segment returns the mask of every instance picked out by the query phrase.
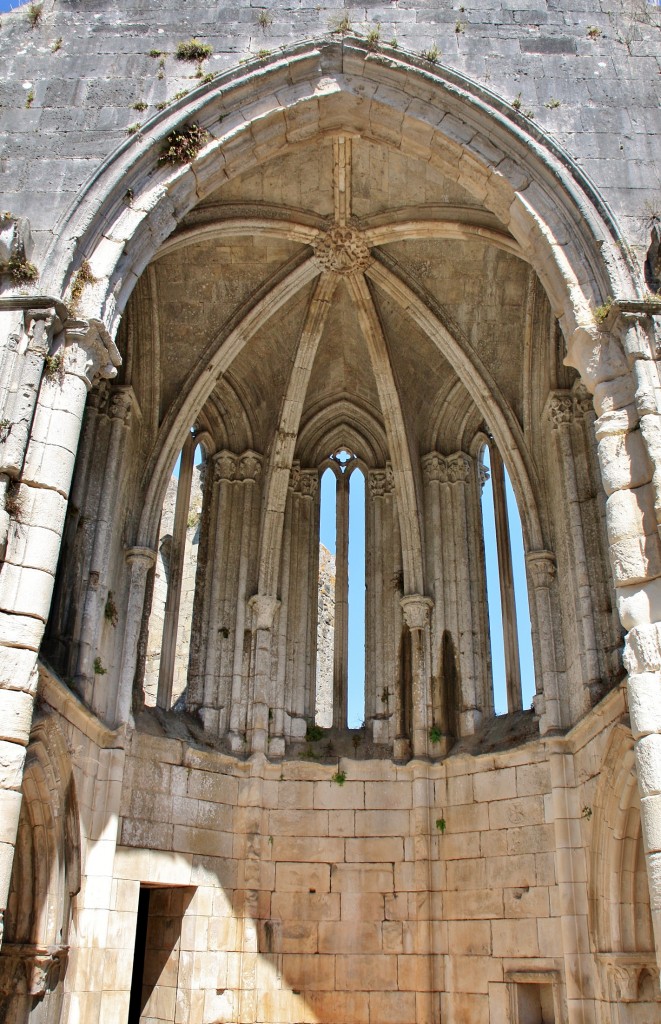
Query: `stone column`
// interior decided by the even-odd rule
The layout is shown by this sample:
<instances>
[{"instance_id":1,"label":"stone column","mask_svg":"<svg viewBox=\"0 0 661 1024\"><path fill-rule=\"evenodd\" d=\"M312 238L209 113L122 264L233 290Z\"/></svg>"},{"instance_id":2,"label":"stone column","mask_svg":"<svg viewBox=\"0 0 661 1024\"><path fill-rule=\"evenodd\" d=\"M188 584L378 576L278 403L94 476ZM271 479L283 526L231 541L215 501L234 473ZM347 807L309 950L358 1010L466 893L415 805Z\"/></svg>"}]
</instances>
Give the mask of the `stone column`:
<instances>
[{"instance_id":1,"label":"stone column","mask_svg":"<svg viewBox=\"0 0 661 1024\"><path fill-rule=\"evenodd\" d=\"M336 574L335 597L335 621L333 679L333 725L337 728L346 728L347 720L348 627L348 536L349 514L349 481L346 474L339 473L336 480Z\"/></svg>"},{"instance_id":2,"label":"stone column","mask_svg":"<svg viewBox=\"0 0 661 1024\"><path fill-rule=\"evenodd\" d=\"M114 715L110 715L113 727L118 728L125 723L130 723L133 688L137 664L138 646L142 624L146 584L148 572L155 565L157 554L153 549L142 547L127 548L125 557L129 567L130 579L117 693Z\"/></svg>"},{"instance_id":3,"label":"stone column","mask_svg":"<svg viewBox=\"0 0 661 1024\"><path fill-rule=\"evenodd\" d=\"M206 624L206 655L204 675L204 693L200 712L206 728L217 733L224 731L220 722L220 707L225 709L223 727L229 727L232 749L238 752L243 749L243 735L245 728L245 697L242 687L243 676L231 678L231 665L227 662L230 649L230 628L223 618L226 606L228 552L232 535L233 520L232 516L233 494L232 482L237 471L237 455L223 449L213 457L214 496L209 545L210 561L207 572L210 582L206 589L206 607L203 614ZM225 663L230 673L229 692L220 692L221 647L225 649Z\"/></svg>"},{"instance_id":4,"label":"stone column","mask_svg":"<svg viewBox=\"0 0 661 1024\"><path fill-rule=\"evenodd\" d=\"M9 334L9 343L3 352L0 368L0 486L4 494L11 481L20 478L33 419L45 358L50 348L53 336L62 327L54 305L40 306L38 298L30 298L34 305L21 311L17 307L6 313L19 313L18 329ZM0 512L0 558L4 558L10 519L5 507ZM20 301L14 300L13 307Z\"/></svg>"},{"instance_id":5,"label":"stone column","mask_svg":"<svg viewBox=\"0 0 661 1024\"><path fill-rule=\"evenodd\" d=\"M431 701L430 670L430 613L433 606L431 599L420 595L407 595L400 600L405 622L411 634L412 672L412 733L411 738L413 757L426 757L428 753Z\"/></svg>"},{"instance_id":6,"label":"stone column","mask_svg":"<svg viewBox=\"0 0 661 1024\"><path fill-rule=\"evenodd\" d=\"M537 691L534 700L534 709L540 720L540 731L542 735L558 731L564 723L559 687L555 639L556 629L560 627L554 614L551 590L556 576L556 562L552 551L538 550L526 553L529 586L532 597L532 622L533 642L538 660Z\"/></svg>"},{"instance_id":7,"label":"stone column","mask_svg":"<svg viewBox=\"0 0 661 1024\"><path fill-rule=\"evenodd\" d=\"M247 732L247 742L250 753L267 753L269 730L269 713L271 690L271 648L275 616L281 602L274 596L257 594L252 597L249 602L253 618L254 648L254 656L252 678L252 700L250 706L251 716Z\"/></svg>"},{"instance_id":8,"label":"stone column","mask_svg":"<svg viewBox=\"0 0 661 1024\"><path fill-rule=\"evenodd\" d=\"M77 688L87 703L94 703L97 711L102 713L106 711L93 696L94 682L93 660L97 649L99 626L107 596L107 577L110 533L115 517L118 480L125 448L125 437L130 421L133 403L131 389L121 388L111 393L108 412L110 419L110 433L96 518L93 544L84 599L75 680Z\"/></svg>"},{"instance_id":9,"label":"stone column","mask_svg":"<svg viewBox=\"0 0 661 1024\"><path fill-rule=\"evenodd\" d=\"M661 967L661 552L658 529L661 524L661 409L658 364L658 328L656 337L653 316L661 313L659 299L648 301L617 301L601 332L577 331L572 339L571 360L593 392L597 419L595 424L602 481L607 494L606 510L609 550L620 620L626 631L624 661L628 674L628 695L641 801L641 816L657 957Z\"/></svg>"},{"instance_id":10,"label":"stone column","mask_svg":"<svg viewBox=\"0 0 661 1024\"><path fill-rule=\"evenodd\" d=\"M447 482L444 486L449 493L452 510L447 538L452 550L448 559L453 568L453 575L450 580L453 586L446 605L454 608L454 631L459 663L461 694L461 705L458 716L460 736L473 734L482 717L482 710L478 701L478 674L480 667L476 658L476 642L474 620L476 595L471 584L471 545L476 540L482 524L474 518L476 510L471 508L469 489L474 470L473 459L461 450L447 458ZM449 547L446 543L445 550L447 556Z\"/></svg>"},{"instance_id":11,"label":"stone column","mask_svg":"<svg viewBox=\"0 0 661 1024\"><path fill-rule=\"evenodd\" d=\"M170 560L170 570L164 616L157 696L157 707L170 710L176 653L179 615L187 526L196 442L193 434L189 433L182 448L174 518Z\"/></svg>"},{"instance_id":12,"label":"stone column","mask_svg":"<svg viewBox=\"0 0 661 1024\"><path fill-rule=\"evenodd\" d=\"M5 912L21 798L20 791L25 751L29 736L36 683L36 658L48 616L71 479L87 392L98 376L113 377L120 354L101 325L71 320L56 340L54 355L59 361L56 378L42 380L17 496L21 520L10 528L5 562L0 571L0 744L3 768L0 777L0 821L4 822L0 847L0 914Z\"/></svg>"},{"instance_id":13,"label":"stone column","mask_svg":"<svg viewBox=\"0 0 661 1024\"><path fill-rule=\"evenodd\" d=\"M365 711L366 724L371 725L374 743L387 743L394 696L392 682L385 673L383 661L386 601L386 595L388 586L383 519L386 485L386 475L384 469L372 469L368 471L366 494L366 672Z\"/></svg>"},{"instance_id":14,"label":"stone column","mask_svg":"<svg viewBox=\"0 0 661 1024\"><path fill-rule=\"evenodd\" d=\"M582 684L585 690L585 698L575 713L588 707L587 695L592 688L601 691L601 678L592 606L592 597L589 566L586 552L572 438L572 424L574 417L573 401L570 393L554 392L549 396L548 408L557 449L568 520L568 537L570 570L574 580L575 610L577 634L576 641L582 668Z\"/></svg>"},{"instance_id":15,"label":"stone column","mask_svg":"<svg viewBox=\"0 0 661 1024\"><path fill-rule=\"evenodd\" d=\"M491 476L492 480L502 619L508 708L509 712L520 711L522 706L519 648L509 526L503 461L496 445L491 445L490 450Z\"/></svg>"}]
</instances>

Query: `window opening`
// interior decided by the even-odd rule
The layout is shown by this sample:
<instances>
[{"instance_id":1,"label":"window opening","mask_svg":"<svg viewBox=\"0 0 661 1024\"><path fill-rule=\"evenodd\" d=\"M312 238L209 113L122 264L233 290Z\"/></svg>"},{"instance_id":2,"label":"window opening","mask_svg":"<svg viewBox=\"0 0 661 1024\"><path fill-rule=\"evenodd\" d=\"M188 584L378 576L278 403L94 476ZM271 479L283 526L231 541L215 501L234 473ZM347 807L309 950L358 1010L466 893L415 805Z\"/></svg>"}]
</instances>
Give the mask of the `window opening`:
<instances>
[{"instance_id":1,"label":"window opening","mask_svg":"<svg viewBox=\"0 0 661 1024\"><path fill-rule=\"evenodd\" d=\"M481 504L485 557L494 711L497 715L529 707L535 692L534 670L522 527L518 507L509 476L496 446L486 444L481 451L481 462L487 472L482 491Z\"/></svg>"},{"instance_id":2,"label":"window opening","mask_svg":"<svg viewBox=\"0 0 661 1024\"><path fill-rule=\"evenodd\" d=\"M187 683L192 615L201 525L206 456L203 446L195 442L195 434L192 429L174 466L164 500L159 531L158 552L149 624L149 633L145 679L145 704L168 709L175 705L185 691Z\"/></svg>"},{"instance_id":3,"label":"window opening","mask_svg":"<svg viewBox=\"0 0 661 1024\"><path fill-rule=\"evenodd\" d=\"M351 473L349 480L348 576L348 673L347 724L349 728L361 728L365 719L365 574L366 567L365 552L365 478L361 469L357 466Z\"/></svg>"},{"instance_id":4,"label":"window opening","mask_svg":"<svg viewBox=\"0 0 661 1024\"><path fill-rule=\"evenodd\" d=\"M315 703L315 724L323 728L330 728L333 723L333 661L335 626L335 576L336 554L336 478L332 468L327 468L322 475L320 485L319 571Z\"/></svg>"},{"instance_id":5,"label":"window opening","mask_svg":"<svg viewBox=\"0 0 661 1024\"><path fill-rule=\"evenodd\" d=\"M363 724L365 716L365 477L355 455L346 448L340 448L329 456L329 464L322 474L320 491L319 570L315 714L315 723L321 727L358 728Z\"/></svg>"}]
</instances>

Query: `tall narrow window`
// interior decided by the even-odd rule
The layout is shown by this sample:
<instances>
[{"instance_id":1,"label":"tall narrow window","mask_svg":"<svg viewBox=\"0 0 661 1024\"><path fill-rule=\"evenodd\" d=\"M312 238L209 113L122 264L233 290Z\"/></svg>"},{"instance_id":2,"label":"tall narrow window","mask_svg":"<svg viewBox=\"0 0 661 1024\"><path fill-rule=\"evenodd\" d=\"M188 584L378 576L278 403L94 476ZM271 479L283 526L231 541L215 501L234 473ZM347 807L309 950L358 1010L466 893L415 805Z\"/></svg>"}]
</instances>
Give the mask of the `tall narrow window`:
<instances>
[{"instance_id":1,"label":"tall narrow window","mask_svg":"<svg viewBox=\"0 0 661 1024\"><path fill-rule=\"evenodd\" d=\"M494 711L496 715L529 707L535 692L535 685L522 527L518 507L507 471L495 445L484 445L480 459L487 472L482 492L482 516L485 552L494 702Z\"/></svg>"},{"instance_id":2,"label":"tall narrow window","mask_svg":"<svg viewBox=\"0 0 661 1024\"><path fill-rule=\"evenodd\" d=\"M365 715L365 478L354 454L342 447L330 456L328 465L322 474L320 493L320 537L315 722L322 727L357 728L362 725Z\"/></svg>"},{"instance_id":3,"label":"tall narrow window","mask_svg":"<svg viewBox=\"0 0 661 1024\"><path fill-rule=\"evenodd\" d=\"M192 607L195 585L205 469L205 453L202 445L197 443L192 430L176 463L164 500L159 532L158 557L150 618L145 683L145 703L167 709L175 705L185 690L187 683Z\"/></svg>"},{"instance_id":4,"label":"tall narrow window","mask_svg":"<svg viewBox=\"0 0 661 1024\"><path fill-rule=\"evenodd\" d=\"M315 703L315 724L323 728L330 728L333 723L333 660L335 625L335 576L336 554L336 482L335 473L330 467L322 474L320 488L320 517L317 639Z\"/></svg>"}]
</instances>

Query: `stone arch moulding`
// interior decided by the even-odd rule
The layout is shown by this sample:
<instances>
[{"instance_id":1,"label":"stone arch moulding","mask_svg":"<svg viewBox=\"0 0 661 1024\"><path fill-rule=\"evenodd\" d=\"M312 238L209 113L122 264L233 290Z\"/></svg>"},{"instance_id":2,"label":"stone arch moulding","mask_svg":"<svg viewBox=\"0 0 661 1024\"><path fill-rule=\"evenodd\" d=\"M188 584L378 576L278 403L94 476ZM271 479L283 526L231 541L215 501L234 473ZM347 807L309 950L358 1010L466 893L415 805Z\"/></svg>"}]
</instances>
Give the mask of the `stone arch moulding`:
<instances>
[{"instance_id":1,"label":"stone arch moulding","mask_svg":"<svg viewBox=\"0 0 661 1024\"><path fill-rule=\"evenodd\" d=\"M57 226L55 240L45 260L41 281L53 293L65 292L84 256L88 258L96 281L85 288L80 314L105 325L113 336L134 283L187 211L221 183L289 146L334 131L354 132L374 141L432 161L497 214L542 280L566 337L570 361L585 373L594 347L594 326L589 304L603 301L607 294L638 296L643 286L626 262L619 231L607 206L585 175L556 142L498 97L457 72L439 66L432 69L421 60L399 52L385 62L375 60L356 40L302 43L273 57L223 74L151 119L136 138L127 139L100 167ZM164 141L173 129L193 119L209 131L209 140L193 163L177 168L158 164Z\"/></svg>"}]
</instances>

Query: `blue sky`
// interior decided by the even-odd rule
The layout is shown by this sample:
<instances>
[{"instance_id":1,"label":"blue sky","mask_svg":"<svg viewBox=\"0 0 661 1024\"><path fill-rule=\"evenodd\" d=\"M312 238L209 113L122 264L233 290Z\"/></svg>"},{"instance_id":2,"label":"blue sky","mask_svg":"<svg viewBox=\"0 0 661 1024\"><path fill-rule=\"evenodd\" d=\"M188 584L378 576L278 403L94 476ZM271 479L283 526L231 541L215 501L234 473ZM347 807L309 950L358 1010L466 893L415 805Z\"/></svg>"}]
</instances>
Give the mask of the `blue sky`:
<instances>
[{"instance_id":1,"label":"blue sky","mask_svg":"<svg viewBox=\"0 0 661 1024\"><path fill-rule=\"evenodd\" d=\"M10 2L10 0L0 0L0 13L9 11L19 6L18 0L14 0L14 2Z\"/></svg>"}]
</instances>

